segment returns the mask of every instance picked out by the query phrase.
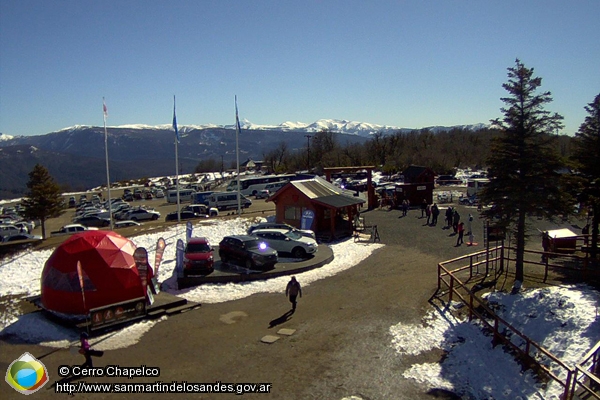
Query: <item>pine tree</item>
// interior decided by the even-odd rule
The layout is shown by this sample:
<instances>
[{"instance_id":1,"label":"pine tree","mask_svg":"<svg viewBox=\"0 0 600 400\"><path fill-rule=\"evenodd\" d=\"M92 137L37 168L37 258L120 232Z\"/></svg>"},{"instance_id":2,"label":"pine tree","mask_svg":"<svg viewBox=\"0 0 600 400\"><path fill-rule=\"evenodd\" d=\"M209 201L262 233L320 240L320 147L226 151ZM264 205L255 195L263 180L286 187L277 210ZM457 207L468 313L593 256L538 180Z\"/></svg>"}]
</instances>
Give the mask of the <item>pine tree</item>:
<instances>
[{"instance_id":1,"label":"pine tree","mask_svg":"<svg viewBox=\"0 0 600 400\"><path fill-rule=\"evenodd\" d=\"M600 94L595 97L593 102L588 104L585 108L589 115L587 116L576 134L576 148L574 157L579 164L578 168L581 176L584 180L585 187L582 198L583 202L591 208L592 214L591 232L592 236L591 240L592 256L596 258L597 254L600 218Z\"/></svg>"},{"instance_id":2,"label":"pine tree","mask_svg":"<svg viewBox=\"0 0 600 400\"><path fill-rule=\"evenodd\" d=\"M42 237L46 239L45 221L49 218L57 217L64 211L65 207L59 186L54 180L45 167L37 163L29 175L29 180L27 184L28 191L26 197L23 201L24 210L24 214L26 218L37 220L41 220L42 232Z\"/></svg>"},{"instance_id":3,"label":"pine tree","mask_svg":"<svg viewBox=\"0 0 600 400\"><path fill-rule=\"evenodd\" d=\"M550 92L536 93L541 84L541 78L533 76L533 68L527 68L517 58L515 67L508 68L508 82L502 85L511 96L501 99L507 106L500 109L504 116L501 120L497 119L490 121L503 132L500 136L493 140L491 154L488 160L490 182L481 193L481 201L485 204L494 206L485 212L488 218L500 217L500 224L514 231L516 242L516 281L522 282L524 275L523 266L527 224L527 217L533 215L551 220L568 214L572 208L573 199L565 190L561 190L561 182L559 171L563 166L556 150L554 133L562 127L561 121L563 117L545 110L544 106L552 101Z\"/></svg>"}]
</instances>

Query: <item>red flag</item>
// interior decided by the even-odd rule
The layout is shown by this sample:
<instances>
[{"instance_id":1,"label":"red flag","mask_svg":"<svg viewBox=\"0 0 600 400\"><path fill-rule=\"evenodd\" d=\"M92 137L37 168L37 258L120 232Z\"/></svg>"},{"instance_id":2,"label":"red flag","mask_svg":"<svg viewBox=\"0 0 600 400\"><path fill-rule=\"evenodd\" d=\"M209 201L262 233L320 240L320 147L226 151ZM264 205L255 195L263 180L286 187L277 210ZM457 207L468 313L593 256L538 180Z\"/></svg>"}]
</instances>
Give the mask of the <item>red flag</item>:
<instances>
[{"instance_id":1,"label":"red flag","mask_svg":"<svg viewBox=\"0 0 600 400\"><path fill-rule=\"evenodd\" d=\"M108 116L107 107L105 103L104 98L103 99L103 112L105 119Z\"/></svg>"},{"instance_id":2,"label":"red flag","mask_svg":"<svg viewBox=\"0 0 600 400\"><path fill-rule=\"evenodd\" d=\"M77 270L82 296L84 306L84 310L86 308L85 303L84 284L84 280L83 273L80 261L78 261L77 264Z\"/></svg>"}]
</instances>

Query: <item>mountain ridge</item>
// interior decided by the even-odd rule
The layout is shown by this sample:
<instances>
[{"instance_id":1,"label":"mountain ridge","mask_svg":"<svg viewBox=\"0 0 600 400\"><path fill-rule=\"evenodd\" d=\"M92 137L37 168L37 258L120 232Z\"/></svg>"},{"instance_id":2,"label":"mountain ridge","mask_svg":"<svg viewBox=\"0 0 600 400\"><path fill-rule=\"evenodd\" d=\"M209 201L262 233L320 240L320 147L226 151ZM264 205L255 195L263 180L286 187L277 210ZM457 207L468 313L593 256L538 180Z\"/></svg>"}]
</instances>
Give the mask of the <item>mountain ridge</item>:
<instances>
[{"instance_id":1,"label":"mountain ridge","mask_svg":"<svg viewBox=\"0 0 600 400\"><path fill-rule=\"evenodd\" d=\"M0 169L0 199L19 197L25 193L28 174L37 163L44 165L59 184L68 189L81 190L105 184L105 135L103 127L91 127L78 125L42 135L22 136L0 135L0 161L4 167ZM376 133L391 134L400 130L390 127L387 132L380 126L341 120L321 120L301 127L301 123L285 122L285 129L272 126L256 125L244 120L244 126L236 141L236 132L233 126L179 126L180 140L178 147L179 173L192 173L200 161L217 160L227 169L236 161L236 142L239 142L240 162L250 159L261 160L270 152L285 143L286 152L305 151L307 146L306 133L316 133L324 129L333 130L337 144L344 146L350 144L364 144ZM111 182L172 174L175 169L175 137L171 125L150 126L140 125L127 125L120 127L107 127L106 132L110 165ZM440 127L437 131L454 129L460 127ZM472 125L475 131L479 126ZM405 128L404 132L414 131Z\"/></svg>"},{"instance_id":2,"label":"mountain ridge","mask_svg":"<svg viewBox=\"0 0 600 400\"><path fill-rule=\"evenodd\" d=\"M286 121L278 125L271 125L255 124L245 119L240 121L242 130L261 130L295 132L308 133L315 133L324 130L329 130L333 132L367 137L379 132L386 134L398 132L399 131L406 132L422 130L429 130L435 133L442 131L447 131L453 129L460 129L475 130L485 128L489 126L488 124L479 123L448 126L431 126L420 128L410 128L361 122L348 120L326 119L320 119L314 122L309 123ZM115 126L107 126L107 129L132 129L155 130L172 130L172 124L153 125L137 124L126 124ZM193 130L214 129L235 129L235 125L219 125L210 124L192 125L178 125L178 131L181 133L186 133ZM75 125L70 127L66 127L54 132L50 132L42 135L26 135L29 136L40 136L65 131L81 129L100 128L96 126L82 125ZM8 140L26 136L22 135L14 136L0 133L0 141Z\"/></svg>"}]
</instances>

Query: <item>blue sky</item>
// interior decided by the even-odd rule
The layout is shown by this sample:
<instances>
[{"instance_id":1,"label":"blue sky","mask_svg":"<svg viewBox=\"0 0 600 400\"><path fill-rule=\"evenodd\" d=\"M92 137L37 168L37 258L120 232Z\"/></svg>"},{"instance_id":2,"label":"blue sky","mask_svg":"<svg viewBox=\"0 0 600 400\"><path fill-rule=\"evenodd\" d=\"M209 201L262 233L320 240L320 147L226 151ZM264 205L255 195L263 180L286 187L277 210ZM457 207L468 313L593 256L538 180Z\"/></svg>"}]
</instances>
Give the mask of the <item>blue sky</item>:
<instances>
[{"instance_id":1,"label":"blue sky","mask_svg":"<svg viewBox=\"0 0 600 400\"><path fill-rule=\"evenodd\" d=\"M106 97L110 126L129 124L166 125L172 120L173 95L177 95L177 117L179 125L234 124L234 94L238 97L240 117L256 124L274 125L289 121L310 123L322 118L341 119L410 128L477 123L500 117L507 71L518 57L542 79L542 90L552 92L554 100L546 109L565 116L565 134L574 134L587 115L584 108L600 91L600 42L598 38L599 0L410 1L298 0L207 1L109 0L104 1L70 0L0 0L0 132L11 135L40 135L74 125L102 125L102 97Z\"/></svg>"}]
</instances>

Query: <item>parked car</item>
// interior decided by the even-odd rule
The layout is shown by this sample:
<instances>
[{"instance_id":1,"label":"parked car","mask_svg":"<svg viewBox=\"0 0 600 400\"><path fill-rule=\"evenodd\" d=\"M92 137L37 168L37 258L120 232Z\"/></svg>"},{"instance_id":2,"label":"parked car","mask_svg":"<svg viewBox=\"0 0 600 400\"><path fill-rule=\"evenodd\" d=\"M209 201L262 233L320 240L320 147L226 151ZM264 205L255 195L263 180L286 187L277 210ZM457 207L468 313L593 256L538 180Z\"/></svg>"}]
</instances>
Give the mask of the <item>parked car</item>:
<instances>
[{"instance_id":1,"label":"parked car","mask_svg":"<svg viewBox=\"0 0 600 400\"><path fill-rule=\"evenodd\" d=\"M23 233L31 233L35 227L34 223L32 222L23 221L20 221L13 223L13 225L20 229L22 234Z\"/></svg>"},{"instance_id":2,"label":"parked car","mask_svg":"<svg viewBox=\"0 0 600 400\"><path fill-rule=\"evenodd\" d=\"M77 203L76 198L74 196L70 196L69 200L68 201L68 206L69 208L73 208L76 207Z\"/></svg>"},{"instance_id":3,"label":"parked car","mask_svg":"<svg viewBox=\"0 0 600 400\"><path fill-rule=\"evenodd\" d=\"M153 195L150 191L144 193L144 199L148 200L152 200L153 199Z\"/></svg>"},{"instance_id":4,"label":"parked car","mask_svg":"<svg viewBox=\"0 0 600 400\"><path fill-rule=\"evenodd\" d=\"M195 275L205 275L214 271L214 256L213 254L214 250L211 246L207 238L203 237L192 237L188 242L184 251L183 272L184 276Z\"/></svg>"},{"instance_id":5,"label":"parked car","mask_svg":"<svg viewBox=\"0 0 600 400\"><path fill-rule=\"evenodd\" d=\"M265 189L258 191L255 196L256 199L266 199L268 198L270 194L269 190Z\"/></svg>"},{"instance_id":6,"label":"parked car","mask_svg":"<svg viewBox=\"0 0 600 400\"><path fill-rule=\"evenodd\" d=\"M191 204L186 206L181 210L186 211L192 211L198 214L207 215L211 217L214 217L219 215L219 211L215 208L210 208L207 206L203 204Z\"/></svg>"},{"instance_id":7,"label":"parked car","mask_svg":"<svg viewBox=\"0 0 600 400\"><path fill-rule=\"evenodd\" d=\"M114 223L113 225L115 229L126 227L137 226L141 226L142 224L138 222L131 220L124 220L115 222Z\"/></svg>"},{"instance_id":8,"label":"parked car","mask_svg":"<svg viewBox=\"0 0 600 400\"><path fill-rule=\"evenodd\" d=\"M290 254L295 258L305 258L309 255L314 254L317 250L317 243L314 239L306 237L292 230L284 229L259 229L253 231L252 235L258 238L261 242L265 242L269 247L277 251L279 254L284 253Z\"/></svg>"},{"instance_id":9,"label":"parked car","mask_svg":"<svg viewBox=\"0 0 600 400\"><path fill-rule=\"evenodd\" d=\"M156 198L164 198L165 196L164 191L161 189L157 189L155 195Z\"/></svg>"},{"instance_id":10,"label":"parked car","mask_svg":"<svg viewBox=\"0 0 600 400\"><path fill-rule=\"evenodd\" d=\"M101 217L97 215L88 215L75 219L74 222L88 227L106 227L110 225L110 219Z\"/></svg>"},{"instance_id":11,"label":"parked car","mask_svg":"<svg viewBox=\"0 0 600 400\"><path fill-rule=\"evenodd\" d=\"M180 213L180 220L186 220L193 219L204 218L208 217L208 215L198 214L188 210L184 211L182 210ZM175 211L170 213L165 217L165 221L176 221L178 220L177 211Z\"/></svg>"},{"instance_id":12,"label":"parked car","mask_svg":"<svg viewBox=\"0 0 600 400\"><path fill-rule=\"evenodd\" d=\"M0 226L0 237L6 237L16 235L21 233L21 229L16 226L12 224L3 224L1 225Z\"/></svg>"},{"instance_id":13,"label":"parked car","mask_svg":"<svg viewBox=\"0 0 600 400\"><path fill-rule=\"evenodd\" d=\"M129 202L134 200L134 198L132 193L125 193L122 197L123 200Z\"/></svg>"},{"instance_id":14,"label":"parked car","mask_svg":"<svg viewBox=\"0 0 600 400\"><path fill-rule=\"evenodd\" d=\"M93 227L87 227L80 224L70 224L62 227L57 231L55 231L51 232L51 236L55 236L68 235L81 232L88 230L96 230L99 228Z\"/></svg>"},{"instance_id":15,"label":"parked car","mask_svg":"<svg viewBox=\"0 0 600 400\"><path fill-rule=\"evenodd\" d=\"M311 230L304 230L298 229L290 225L284 223L266 222L254 224L249 227L246 234L251 235L255 230L262 229L286 229L300 234L303 236L311 238L316 240L316 234Z\"/></svg>"},{"instance_id":16,"label":"parked car","mask_svg":"<svg viewBox=\"0 0 600 400\"><path fill-rule=\"evenodd\" d=\"M148 210L143 208L138 208L129 211L125 215L125 219L129 219L135 221L152 220L156 220L160 218L160 213L156 211L152 210Z\"/></svg>"},{"instance_id":17,"label":"parked car","mask_svg":"<svg viewBox=\"0 0 600 400\"><path fill-rule=\"evenodd\" d=\"M4 237L4 239L0 241L4 243L5 243L24 240L41 240L42 238L41 236L37 235L33 235L24 233L20 233L20 234Z\"/></svg>"},{"instance_id":18,"label":"parked car","mask_svg":"<svg viewBox=\"0 0 600 400\"><path fill-rule=\"evenodd\" d=\"M235 262L249 269L261 268L262 269L272 269L278 260L278 255L277 251L264 245L261 246L260 242L256 237L245 235L232 235L223 238L219 245L219 255L223 263Z\"/></svg>"}]
</instances>

